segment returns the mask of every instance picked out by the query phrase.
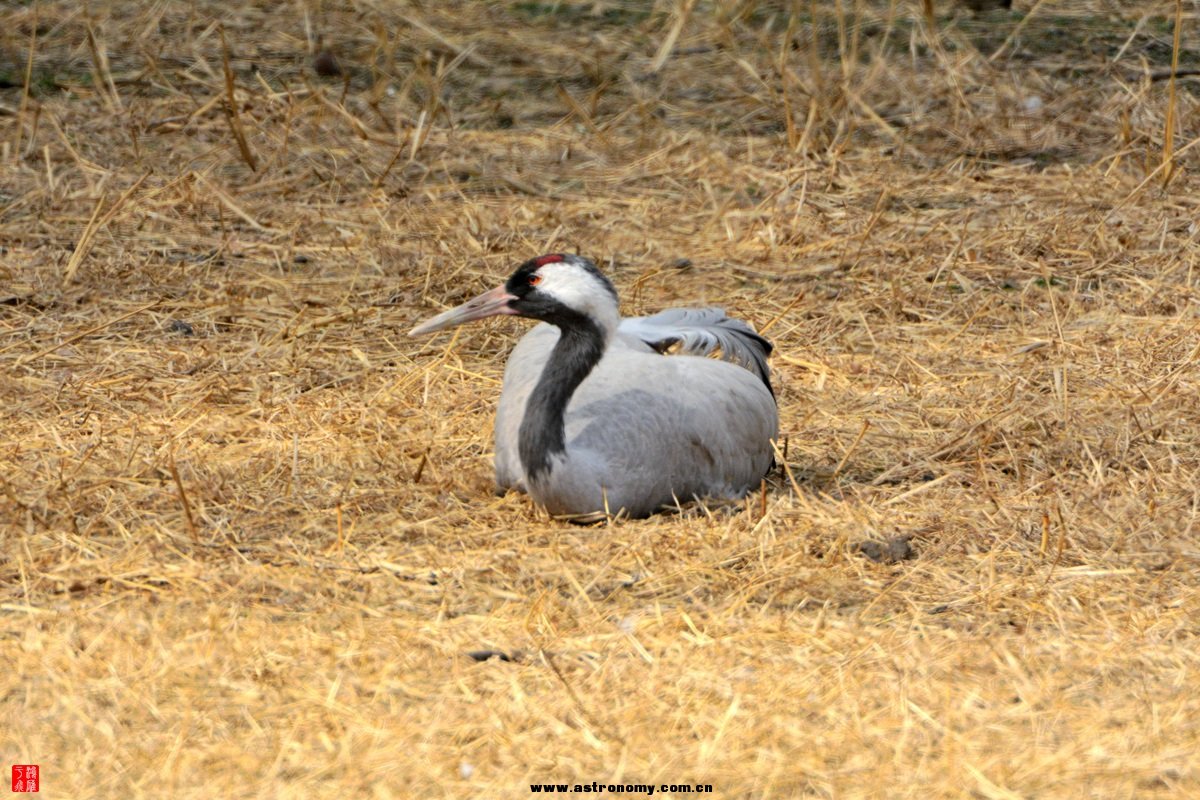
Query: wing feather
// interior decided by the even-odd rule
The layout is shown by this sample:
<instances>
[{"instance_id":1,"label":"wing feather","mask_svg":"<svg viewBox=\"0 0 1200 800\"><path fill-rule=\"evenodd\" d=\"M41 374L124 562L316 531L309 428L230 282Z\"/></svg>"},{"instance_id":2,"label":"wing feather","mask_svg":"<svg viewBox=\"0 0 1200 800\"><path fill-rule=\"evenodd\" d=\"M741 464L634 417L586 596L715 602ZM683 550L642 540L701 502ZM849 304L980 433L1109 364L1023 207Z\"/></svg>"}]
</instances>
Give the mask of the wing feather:
<instances>
[{"instance_id":1,"label":"wing feather","mask_svg":"<svg viewBox=\"0 0 1200 800\"><path fill-rule=\"evenodd\" d=\"M723 309L710 307L706 308L681 308L669 309L652 316L625 318L620 321L619 331L636 337L660 353L668 353L677 347L676 352L695 355L709 356L718 351L722 359L739 365L758 375L767 387L771 389L767 359L773 348L770 342L759 334L746 322L727 316Z\"/></svg>"}]
</instances>

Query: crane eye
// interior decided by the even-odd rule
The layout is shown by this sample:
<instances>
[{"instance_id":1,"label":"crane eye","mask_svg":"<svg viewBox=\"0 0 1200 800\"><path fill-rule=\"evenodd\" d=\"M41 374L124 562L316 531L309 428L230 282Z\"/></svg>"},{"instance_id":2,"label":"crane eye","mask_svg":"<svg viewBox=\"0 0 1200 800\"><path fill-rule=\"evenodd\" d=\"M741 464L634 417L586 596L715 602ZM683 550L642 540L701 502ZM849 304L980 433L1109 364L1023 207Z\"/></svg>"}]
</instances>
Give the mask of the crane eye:
<instances>
[{"instance_id":1,"label":"crane eye","mask_svg":"<svg viewBox=\"0 0 1200 800\"><path fill-rule=\"evenodd\" d=\"M528 280L528 284L531 286L536 286L542 282L542 276L536 273L531 275Z\"/></svg>"}]
</instances>

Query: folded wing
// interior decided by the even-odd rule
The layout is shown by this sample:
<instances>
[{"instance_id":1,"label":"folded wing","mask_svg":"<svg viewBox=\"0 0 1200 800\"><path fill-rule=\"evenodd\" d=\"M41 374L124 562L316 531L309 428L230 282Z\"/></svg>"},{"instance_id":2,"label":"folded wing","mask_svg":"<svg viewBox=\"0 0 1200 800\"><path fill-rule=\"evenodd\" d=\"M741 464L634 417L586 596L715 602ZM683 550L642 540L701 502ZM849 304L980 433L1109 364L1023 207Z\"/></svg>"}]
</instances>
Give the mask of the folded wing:
<instances>
[{"instance_id":1,"label":"folded wing","mask_svg":"<svg viewBox=\"0 0 1200 800\"><path fill-rule=\"evenodd\" d=\"M620 332L637 338L660 353L679 353L708 356L718 353L722 359L739 365L754 373L771 389L767 360L773 348L770 342L760 335L747 322L728 317L722 308L680 308L670 309L651 316L622 319L619 326Z\"/></svg>"}]
</instances>

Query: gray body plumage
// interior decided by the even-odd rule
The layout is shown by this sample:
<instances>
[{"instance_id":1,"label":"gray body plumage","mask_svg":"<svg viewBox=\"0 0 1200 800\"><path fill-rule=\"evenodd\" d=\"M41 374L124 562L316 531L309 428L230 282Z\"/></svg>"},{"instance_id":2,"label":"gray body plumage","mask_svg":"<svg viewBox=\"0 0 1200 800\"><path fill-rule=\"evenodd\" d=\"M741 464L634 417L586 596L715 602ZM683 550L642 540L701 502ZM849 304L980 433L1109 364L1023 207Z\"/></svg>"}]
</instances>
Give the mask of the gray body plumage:
<instances>
[{"instance_id":1,"label":"gray body plumage","mask_svg":"<svg viewBox=\"0 0 1200 800\"><path fill-rule=\"evenodd\" d=\"M739 498L757 485L771 466L778 419L776 404L769 386L766 359L770 346L745 323L728 318L720 309L672 309L650 317L621 319L600 360L569 398L564 417L566 451L553 454L549 469L528 476L520 458L520 430L529 399L560 336L559 328L542 322L522 338L508 359L495 426L495 468L498 488L524 490L553 514L616 513L622 509L631 516L645 516L669 505L699 497ZM704 357L719 349L723 360Z\"/></svg>"}]
</instances>

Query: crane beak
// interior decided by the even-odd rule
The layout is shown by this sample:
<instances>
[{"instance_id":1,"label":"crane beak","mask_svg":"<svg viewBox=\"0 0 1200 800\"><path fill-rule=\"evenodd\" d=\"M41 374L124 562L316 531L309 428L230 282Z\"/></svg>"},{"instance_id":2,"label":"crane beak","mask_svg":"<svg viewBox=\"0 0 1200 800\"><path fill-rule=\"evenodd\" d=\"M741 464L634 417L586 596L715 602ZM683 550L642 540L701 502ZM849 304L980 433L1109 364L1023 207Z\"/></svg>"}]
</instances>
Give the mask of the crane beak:
<instances>
[{"instance_id":1,"label":"crane beak","mask_svg":"<svg viewBox=\"0 0 1200 800\"><path fill-rule=\"evenodd\" d=\"M517 297L506 290L505 286L502 285L483 293L460 305L436 316L415 327L409 332L409 336L418 336L492 316L518 314L508 304Z\"/></svg>"}]
</instances>

